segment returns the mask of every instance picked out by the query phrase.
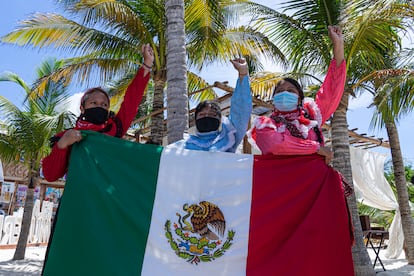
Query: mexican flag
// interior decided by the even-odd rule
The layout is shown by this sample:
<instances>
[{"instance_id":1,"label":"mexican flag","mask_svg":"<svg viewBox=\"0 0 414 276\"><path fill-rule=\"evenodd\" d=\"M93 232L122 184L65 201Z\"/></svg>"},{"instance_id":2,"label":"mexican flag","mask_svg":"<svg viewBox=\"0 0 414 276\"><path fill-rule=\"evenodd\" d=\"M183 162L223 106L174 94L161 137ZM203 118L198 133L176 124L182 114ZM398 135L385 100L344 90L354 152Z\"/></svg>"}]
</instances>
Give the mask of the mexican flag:
<instances>
[{"instance_id":1,"label":"mexican flag","mask_svg":"<svg viewBox=\"0 0 414 276\"><path fill-rule=\"evenodd\" d=\"M85 132L84 140L73 146L64 194L61 200L55 227L45 262L44 275L265 275L354 275L351 251L350 225L339 174L324 163L323 158L317 155L299 156L258 156L243 154L195 151L135 143L92 132Z\"/></svg>"}]
</instances>

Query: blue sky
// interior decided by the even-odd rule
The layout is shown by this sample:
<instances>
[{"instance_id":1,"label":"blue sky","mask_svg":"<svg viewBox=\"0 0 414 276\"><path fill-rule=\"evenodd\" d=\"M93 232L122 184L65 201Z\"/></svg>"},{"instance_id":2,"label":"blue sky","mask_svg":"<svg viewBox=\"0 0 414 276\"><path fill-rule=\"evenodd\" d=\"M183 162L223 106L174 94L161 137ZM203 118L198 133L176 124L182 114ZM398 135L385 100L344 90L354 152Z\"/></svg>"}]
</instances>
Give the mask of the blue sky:
<instances>
[{"instance_id":1,"label":"blue sky","mask_svg":"<svg viewBox=\"0 0 414 276\"><path fill-rule=\"evenodd\" d=\"M16 73L23 78L26 82L31 83L35 78L35 68L48 57L63 57L56 52L25 48L17 46L4 44L0 44L0 72L9 71ZM56 12L61 14L61 10L57 10L53 0L16 0L12 1L4 1L0 10L0 37L13 30L17 25L19 20L26 19L30 15L36 12ZM369 125L372 115L372 111L366 107L371 103L369 98L365 96L351 101L348 113L349 129L358 128L357 133L365 133L369 136L373 135L377 137L381 137L387 140L387 136L385 130L379 131L369 130ZM410 141L414 135L414 113L400 121L398 128L402 152L404 157L413 164L414 162L414 144ZM231 65L220 65L209 67L200 74L210 83L217 81L229 81L230 85L234 86L237 75ZM17 85L3 82L0 82L0 95L4 96L16 104L20 104L23 100L23 93ZM256 1L274 8L277 1L268 0ZM390 156L389 150L384 148L376 148L375 151L386 154ZM276 66L266 65L266 71L279 71ZM73 102L78 106L80 93ZM83 91L72 91L73 95ZM409 47L413 47L412 41L411 44L407 43Z\"/></svg>"}]
</instances>

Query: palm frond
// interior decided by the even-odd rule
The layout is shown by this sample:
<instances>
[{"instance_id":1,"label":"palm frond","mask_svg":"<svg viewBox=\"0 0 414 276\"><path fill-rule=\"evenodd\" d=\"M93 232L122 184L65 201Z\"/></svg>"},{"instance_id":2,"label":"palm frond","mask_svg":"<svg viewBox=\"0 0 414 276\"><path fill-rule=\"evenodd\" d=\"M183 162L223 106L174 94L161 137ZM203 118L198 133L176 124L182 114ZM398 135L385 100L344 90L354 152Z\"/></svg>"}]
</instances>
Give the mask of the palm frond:
<instances>
[{"instance_id":1,"label":"palm frond","mask_svg":"<svg viewBox=\"0 0 414 276\"><path fill-rule=\"evenodd\" d=\"M399 68L407 67L408 68L414 69L414 48L407 48L405 49L404 49L400 52L399 57L400 57L396 65Z\"/></svg>"},{"instance_id":2,"label":"palm frond","mask_svg":"<svg viewBox=\"0 0 414 276\"><path fill-rule=\"evenodd\" d=\"M233 57L244 56L249 56L262 57L266 60L280 65L284 68L287 68L288 64L287 59L282 50L269 40L265 35L250 27L246 27L242 26L237 28L231 29L226 32L226 36L225 38L229 40L230 51L239 54Z\"/></svg>"},{"instance_id":3,"label":"palm frond","mask_svg":"<svg viewBox=\"0 0 414 276\"><path fill-rule=\"evenodd\" d=\"M20 158L19 150L17 148L17 144L13 142L13 138L9 134L9 130L7 129L8 130L4 132L6 133L0 133L0 146L1 158L3 162L17 162Z\"/></svg>"},{"instance_id":4,"label":"palm frond","mask_svg":"<svg viewBox=\"0 0 414 276\"><path fill-rule=\"evenodd\" d=\"M50 80L56 81L59 80L65 80L65 85L69 84L72 79L76 79L78 83L82 83L87 86L94 85L102 86L105 83L121 78L127 74L132 70L137 70L137 65L132 63L129 59L115 59L95 58L92 56L83 56L75 58L67 59L66 60L64 67L54 72L39 79L35 86L35 91L39 90L42 85Z\"/></svg>"},{"instance_id":5,"label":"palm frond","mask_svg":"<svg viewBox=\"0 0 414 276\"><path fill-rule=\"evenodd\" d=\"M20 109L14 104L6 98L2 96L0 96L0 110L2 115L6 118L10 119L14 117L15 115L20 113Z\"/></svg>"},{"instance_id":6,"label":"palm frond","mask_svg":"<svg viewBox=\"0 0 414 276\"><path fill-rule=\"evenodd\" d=\"M102 26L106 32L114 35L114 37L122 38L128 41L132 44L136 43L137 41L150 42L152 39L151 34L147 33L147 28L144 21L141 20L138 13L125 3L121 1L109 0L85 0L77 2L77 4L70 7L71 11L79 16L83 17L82 24L86 26ZM144 1L146 5L151 2L148 1Z\"/></svg>"},{"instance_id":7,"label":"palm frond","mask_svg":"<svg viewBox=\"0 0 414 276\"><path fill-rule=\"evenodd\" d=\"M307 18L295 17L297 14L301 15L300 9L291 15L274 10L261 7L260 9L264 14L256 18L254 27L268 36L271 41L281 49L288 59L294 61L293 66L293 71L305 71L310 69L322 71L321 67L326 67L330 60L330 56L329 45L327 41L327 34L326 25L322 25L322 23L311 21ZM310 8L316 13L314 16L318 15L313 6L315 1L304 1L300 7L304 10ZM309 64L321 65L317 67L309 67ZM293 6L288 6L289 10ZM306 59L302 58L306 56Z\"/></svg>"},{"instance_id":8,"label":"palm frond","mask_svg":"<svg viewBox=\"0 0 414 276\"><path fill-rule=\"evenodd\" d=\"M123 101L123 98L128 87L134 77L136 73L136 71L131 69L124 74L121 79L113 79L110 81L104 84L106 89L108 92L110 96L110 102L111 110L115 112L117 112L119 109Z\"/></svg>"},{"instance_id":9,"label":"palm frond","mask_svg":"<svg viewBox=\"0 0 414 276\"><path fill-rule=\"evenodd\" d=\"M217 46L221 43L223 35L226 29L226 19L222 9L220 9L220 1L205 1L198 0L186 2L185 13L186 42L187 52L192 54L191 55L192 64L198 64L202 63L202 60L211 61L211 56L217 56L219 53Z\"/></svg>"},{"instance_id":10,"label":"palm frond","mask_svg":"<svg viewBox=\"0 0 414 276\"><path fill-rule=\"evenodd\" d=\"M0 95L0 113L4 115L5 119L0 138L0 156L5 160L14 162L22 158L31 168L35 170L39 169L41 158L45 156L50 150L48 140L51 135L73 124L75 116L63 106L69 97L66 87L62 78L58 79L54 81L50 79L42 84L40 93L34 93L34 88L30 87L16 75L12 75L10 79L3 79L15 82L17 79L19 84L24 88L24 92L27 97L21 109ZM64 62L52 58L41 63L36 71L39 77L50 74L54 72L64 65ZM63 110L58 111L59 107Z\"/></svg>"},{"instance_id":11,"label":"palm frond","mask_svg":"<svg viewBox=\"0 0 414 276\"><path fill-rule=\"evenodd\" d=\"M291 72L287 72L283 73L279 72L260 72L251 76L251 84L252 94L262 100L267 102L271 100L275 86L282 78L289 77L297 79L303 88L305 96L311 96L313 93L313 88L312 91L308 91L307 87L312 87L316 85L318 88L322 84L322 80L313 75L305 73Z\"/></svg>"},{"instance_id":12,"label":"palm frond","mask_svg":"<svg viewBox=\"0 0 414 276\"><path fill-rule=\"evenodd\" d=\"M194 73L189 71L187 74L187 89L190 101L194 103L198 103L205 100L209 100L213 99L217 97L216 93L212 87L212 85L210 85L202 78L198 75Z\"/></svg>"},{"instance_id":13,"label":"palm frond","mask_svg":"<svg viewBox=\"0 0 414 276\"><path fill-rule=\"evenodd\" d=\"M280 73L276 72L275 73L269 72L261 72L256 74L251 77L251 85L252 95L258 97L264 101L268 101L271 99L275 85L279 81L284 77L284 73Z\"/></svg>"},{"instance_id":14,"label":"palm frond","mask_svg":"<svg viewBox=\"0 0 414 276\"><path fill-rule=\"evenodd\" d=\"M383 68L385 63L384 53L395 51L401 42L400 38L397 31L405 28L402 20L403 16L407 13L405 8L393 1L383 1L376 1L370 6L366 6L367 3L363 1L356 1L345 6L346 14L342 20L347 22L344 28L347 52L348 56L348 67L350 72L359 74L351 77L355 80L364 75L378 68ZM356 70L356 67L362 69L361 63L365 63L364 70ZM364 8L363 12L358 10Z\"/></svg>"},{"instance_id":15,"label":"palm frond","mask_svg":"<svg viewBox=\"0 0 414 276\"><path fill-rule=\"evenodd\" d=\"M4 73L0 74L0 81L4 81L13 82L17 84L23 88L26 91L27 95L30 91L30 88L26 82L22 79L15 73L11 72L2 72Z\"/></svg>"},{"instance_id":16,"label":"palm frond","mask_svg":"<svg viewBox=\"0 0 414 276\"><path fill-rule=\"evenodd\" d=\"M304 25L320 27L323 31L327 25L334 25L338 23L339 13L340 9L341 1L326 1L328 0L316 1L312 0L306 1L296 0L282 3L282 7L284 8L285 12L289 12L289 11L293 13L293 17L302 19L300 20L306 23Z\"/></svg>"},{"instance_id":17,"label":"palm frond","mask_svg":"<svg viewBox=\"0 0 414 276\"><path fill-rule=\"evenodd\" d=\"M53 47L65 53L80 54L85 55L93 53L100 53L101 55L114 57L133 56L139 51L138 44L99 30L86 27L64 17L56 14L35 14L30 18L21 22L17 29L2 37L2 42L13 43L23 46L29 46L41 48Z\"/></svg>"},{"instance_id":18,"label":"palm frond","mask_svg":"<svg viewBox=\"0 0 414 276\"><path fill-rule=\"evenodd\" d=\"M370 128L380 128L384 127L386 122L397 122L414 108L414 71L410 69L384 69L375 71L363 78L355 84L356 87L363 85L371 86L371 90L375 91L373 102L370 107L375 107L374 114L370 124Z\"/></svg>"}]
</instances>

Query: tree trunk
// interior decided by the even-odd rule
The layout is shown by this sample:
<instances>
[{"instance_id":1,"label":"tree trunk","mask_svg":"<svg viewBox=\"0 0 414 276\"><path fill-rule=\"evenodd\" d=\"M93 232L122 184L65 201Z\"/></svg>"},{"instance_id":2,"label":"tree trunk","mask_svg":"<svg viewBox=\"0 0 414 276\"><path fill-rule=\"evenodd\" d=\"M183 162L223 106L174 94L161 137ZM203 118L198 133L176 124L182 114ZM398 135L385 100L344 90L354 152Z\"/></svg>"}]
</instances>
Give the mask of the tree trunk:
<instances>
[{"instance_id":1,"label":"tree trunk","mask_svg":"<svg viewBox=\"0 0 414 276\"><path fill-rule=\"evenodd\" d=\"M185 36L184 15L184 0L165 0L165 6L167 21L167 84L167 134L168 144L175 142L182 139L184 131L188 129L188 107L187 84L187 79L186 75L187 71L186 62Z\"/></svg>"},{"instance_id":2,"label":"tree trunk","mask_svg":"<svg viewBox=\"0 0 414 276\"><path fill-rule=\"evenodd\" d=\"M159 71L154 72L154 88L153 109L151 110L156 111L162 109L164 106L164 90L166 78L164 69ZM151 119L151 133L150 138L152 142L157 144L162 145L164 135L165 131L164 126L164 113L162 112L159 114L154 115Z\"/></svg>"},{"instance_id":3,"label":"tree trunk","mask_svg":"<svg viewBox=\"0 0 414 276\"><path fill-rule=\"evenodd\" d=\"M413 265L414 263L414 222L411 213L409 202L409 197L407 189L407 183L406 179L404 166L403 159L400 147L398 131L396 127L395 122L386 123L386 128L389 140L391 151L394 174L395 178L395 182L400 213L402 226L404 235L404 246L406 257L408 264Z\"/></svg>"},{"instance_id":4,"label":"tree trunk","mask_svg":"<svg viewBox=\"0 0 414 276\"><path fill-rule=\"evenodd\" d=\"M353 186L352 177L352 171L350 159L348 125L346 115L348 103L349 91L345 91L344 94L331 122L332 126L332 141L334 152L334 158L333 162L334 168L341 172L351 185ZM359 217L355 195L348 197L348 204L350 211L354 228L355 245L353 246L352 251L355 273L355 275L376 275L369 256L363 241L363 235Z\"/></svg>"},{"instance_id":5,"label":"tree trunk","mask_svg":"<svg viewBox=\"0 0 414 276\"><path fill-rule=\"evenodd\" d=\"M22 220L21 229L18 241L14 255L12 260L24 260L25 254L29 233L31 224L32 215L34 204L34 189L37 177L32 174L30 169L29 174L30 179L27 190Z\"/></svg>"}]
</instances>

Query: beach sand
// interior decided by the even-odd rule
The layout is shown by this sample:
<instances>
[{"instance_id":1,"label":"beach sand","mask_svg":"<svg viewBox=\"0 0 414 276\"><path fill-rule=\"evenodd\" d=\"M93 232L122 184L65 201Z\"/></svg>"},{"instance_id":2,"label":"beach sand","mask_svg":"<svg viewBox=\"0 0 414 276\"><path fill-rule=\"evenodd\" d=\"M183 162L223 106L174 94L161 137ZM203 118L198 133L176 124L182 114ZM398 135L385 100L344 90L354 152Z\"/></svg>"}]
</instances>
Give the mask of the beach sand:
<instances>
[{"instance_id":1,"label":"beach sand","mask_svg":"<svg viewBox=\"0 0 414 276\"><path fill-rule=\"evenodd\" d=\"M11 261L14 255L15 249L0 249L0 275L9 276L35 275L40 275L42 268L46 250L46 246L40 246L38 247L27 247L26 250L25 259L17 261Z\"/></svg>"},{"instance_id":2,"label":"beach sand","mask_svg":"<svg viewBox=\"0 0 414 276\"><path fill-rule=\"evenodd\" d=\"M0 276L20 276L25 275L29 276L34 275L40 275L46 250L46 246L39 246L37 247L27 247L26 251L25 260L16 261L12 261L15 249L0 249ZM386 259L384 255L385 250L380 252L380 257L387 271L383 271L379 263L376 264L375 270L379 276L399 276L414 275L414 265L408 265L403 253L398 259ZM372 261L374 261L375 255L371 248L368 251Z\"/></svg>"}]
</instances>

